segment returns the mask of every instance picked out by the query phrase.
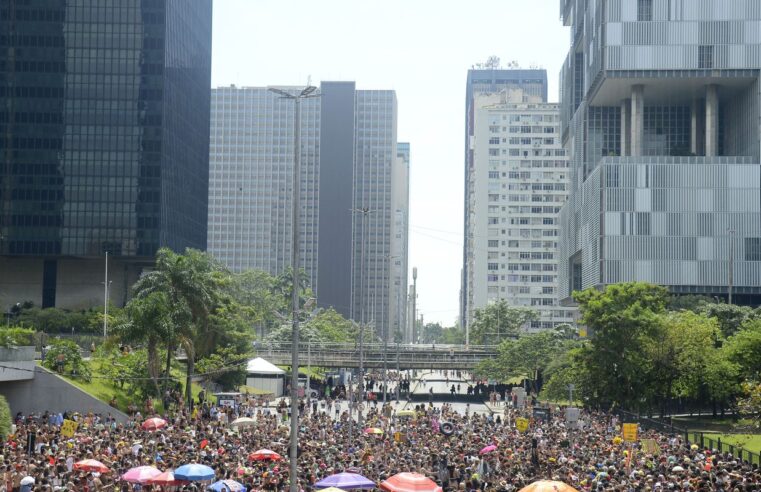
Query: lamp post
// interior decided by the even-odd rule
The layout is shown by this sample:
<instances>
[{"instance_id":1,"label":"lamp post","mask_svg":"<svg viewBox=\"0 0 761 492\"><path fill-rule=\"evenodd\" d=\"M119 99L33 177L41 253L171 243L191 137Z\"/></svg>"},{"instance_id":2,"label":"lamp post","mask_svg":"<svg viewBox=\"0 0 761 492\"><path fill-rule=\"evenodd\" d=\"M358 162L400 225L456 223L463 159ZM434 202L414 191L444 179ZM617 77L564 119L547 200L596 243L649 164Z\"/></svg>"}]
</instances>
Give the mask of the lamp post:
<instances>
[{"instance_id":1,"label":"lamp post","mask_svg":"<svg viewBox=\"0 0 761 492\"><path fill-rule=\"evenodd\" d=\"M104 282L100 282L104 285L104 307L103 330L103 336L105 339L107 335L108 321L108 311L109 289L111 283L108 279L108 250L105 253L105 275Z\"/></svg>"},{"instance_id":2,"label":"lamp post","mask_svg":"<svg viewBox=\"0 0 761 492\"><path fill-rule=\"evenodd\" d=\"M291 411L290 434L290 451L289 455L290 465L290 492L299 492L298 481L298 468L297 464L299 420L298 411L298 377L299 309L299 264L300 242L299 230L300 208L300 103L303 98L318 97L318 94L313 94L317 88L313 86L307 86L296 95L277 88L267 89L285 99L294 100L294 155L292 189L292 257L291 261L292 271L292 323L291 370Z\"/></svg>"},{"instance_id":3,"label":"lamp post","mask_svg":"<svg viewBox=\"0 0 761 492\"><path fill-rule=\"evenodd\" d=\"M351 212L361 214L362 218L360 248L360 273L359 292L358 296L360 305L359 353L359 390L358 399L359 405L362 405L364 398L364 341L365 319L364 299L365 263L365 253L366 227L368 215L373 212L367 206L362 208L352 209ZM358 413L358 426L362 428L363 417L361 410Z\"/></svg>"}]
</instances>

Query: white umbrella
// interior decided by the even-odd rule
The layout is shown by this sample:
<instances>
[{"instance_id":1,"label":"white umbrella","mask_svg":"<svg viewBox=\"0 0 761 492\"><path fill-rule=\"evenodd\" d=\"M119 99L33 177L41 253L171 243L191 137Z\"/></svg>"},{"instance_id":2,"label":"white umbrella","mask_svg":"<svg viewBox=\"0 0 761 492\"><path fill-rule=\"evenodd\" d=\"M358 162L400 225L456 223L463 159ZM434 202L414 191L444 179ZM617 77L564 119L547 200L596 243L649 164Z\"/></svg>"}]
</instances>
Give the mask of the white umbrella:
<instances>
[{"instance_id":1,"label":"white umbrella","mask_svg":"<svg viewBox=\"0 0 761 492\"><path fill-rule=\"evenodd\" d=\"M684 468L680 466L676 466L672 468L672 472L683 472L684 470Z\"/></svg>"},{"instance_id":2,"label":"white umbrella","mask_svg":"<svg viewBox=\"0 0 761 492\"><path fill-rule=\"evenodd\" d=\"M34 477L28 476L24 477L23 477L20 482L20 485L32 485L36 482L35 481Z\"/></svg>"}]
</instances>

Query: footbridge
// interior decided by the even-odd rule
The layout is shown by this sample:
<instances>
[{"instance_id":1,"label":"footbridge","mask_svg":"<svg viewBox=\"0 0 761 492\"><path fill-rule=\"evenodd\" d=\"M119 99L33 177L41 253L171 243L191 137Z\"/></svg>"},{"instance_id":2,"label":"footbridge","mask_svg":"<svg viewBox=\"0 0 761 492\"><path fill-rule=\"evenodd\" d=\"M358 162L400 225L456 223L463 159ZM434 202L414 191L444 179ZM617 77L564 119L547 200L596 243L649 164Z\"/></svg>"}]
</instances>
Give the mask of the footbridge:
<instances>
[{"instance_id":1,"label":"footbridge","mask_svg":"<svg viewBox=\"0 0 761 492\"><path fill-rule=\"evenodd\" d=\"M444 370L472 370L479 362L496 357L496 346L432 345L404 344L387 344L374 343L364 345L362 350L365 369L379 369L385 366L391 369L421 369ZM299 347L299 364L303 366L308 365L332 368L359 368L360 349L358 344L315 344L301 343ZM257 355L263 357L272 363L278 365L291 365L291 344L276 344L257 347Z\"/></svg>"}]
</instances>

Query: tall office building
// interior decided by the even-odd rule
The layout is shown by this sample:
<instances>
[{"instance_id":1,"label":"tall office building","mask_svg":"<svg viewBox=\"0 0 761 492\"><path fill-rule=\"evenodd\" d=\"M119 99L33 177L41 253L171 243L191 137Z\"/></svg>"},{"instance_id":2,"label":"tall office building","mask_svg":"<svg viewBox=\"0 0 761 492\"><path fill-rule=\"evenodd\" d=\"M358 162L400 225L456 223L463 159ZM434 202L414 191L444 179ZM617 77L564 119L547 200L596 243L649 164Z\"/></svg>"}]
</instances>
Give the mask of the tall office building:
<instances>
[{"instance_id":1,"label":"tall office building","mask_svg":"<svg viewBox=\"0 0 761 492\"><path fill-rule=\"evenodd\" d=\"M559 211L567 196L568 162L561 144L559 130L559 108L557 104L542 102L541 96L528 96L520 89L504 89L496 94L478 94L474 100L473 168L470 181L473 191L466 198L472 213L469 223L468 237L470 242L467 267L471 275L467 288L472 300L467 313L467 321L472 323L474 311L498 300L506 300L510 305L528 307L537 311L539 318L525 327L527 331L553 328L559 324L574 322L571 309L559 305L557 292L558 220Z\"/></svg>"},{"instance_id":2,"label":"tall office building","mask_svg":"<svg viewBox=\"0 0 761 492\"><path fill-rule=\"evenodd\" d=\"M125 302L129 288L145 265L151 264L156 250L164 245L176 250L206 247L208 165L209 92L211 64L211 0L124 0L116 3L97 0L9 0L0 5L0 153L0 307L28 300L44 307L83 307L104 302L104 253L109 253L110 299L119 305Z\"/></svg>"},{"instance_id":3,"label":"tall office building","mask_svg":"<svg viewBox=\"0 0 761 492\"><path fill-rule=\"evenodd\" d=\"M397 145L397 160L393 175L392 192L393 219L391 239L391 276L392 290L389 304L390 334L395 335L400 331L399 335L403 340L407 325L407 282L408 260L409 200L409 179L410 143L400 142Z\"/></svg>"},{"instance_id":4,"label":"tall office building","mask_svg":"<svg viewBox=\"0 0 761 492\"><path fill-rule=\"evenodd\" d=\"M541 101L547 101L547 75L545 70L500 69L495 67L499 63L490 61L491 67L468 70L466 85L465 139L464 190L464 196L467 197L474 192L471 180L473 169L473 152L471 145L474 132L475 96L481 93L494 93L504 89L523 89L526 97L541 97ZM472 238L468 237L473 212L470 208L469 200L464 199L464 220L463 267L461 273L460 304L460 324L463 328L467 327L467 313L471 308L473 301L472 294L468 289L472 274L467 265L470 252Z\"/></svg>"},{"instance_id":5,"label":"tall office building","mask_svg":"<svg viewBox=\"0 0 761 492\"><path fill-rule=\"evenodd\" d=\"M566 298L575 290L626 281L646 281L661 284L676 293L726 296L732 283L735 303L761 303L761 183L759 70L761 66L761 3L756 0L637 0L564 0L561 4L562 19L571 27L572 46L562 71L562 135L571 157L571 195L562 211L560 286Z\"/></svg>"},{"instance_id":6,"label":"tall office building","mask_svg":"<svg viewBox=\"0 0 761 492\"><path fill-rule=\"evenodd\" d=\"M317 97L302 102L301 134L302 190L301 213L301 260L320 305L333 307L347 317L373 324L378 335L393 336L393 313L398 311L390 301L398 295L395 288L396 265L393 251L400 251L402 264L406 265L406 244L393 242L397 229L406 239L407 162L397 156L396 125L396 97L393 91L357 91L354 82L322 82ZM235 270L260 269L277 275L290 265L293 144L293 102L279 99L265 88L229 88L212 89L210 204L208 237L209 251ZM397 224L397 209L403 215ZM406 285L406 270L400 283Z\"/></svg>"}]
</instances>

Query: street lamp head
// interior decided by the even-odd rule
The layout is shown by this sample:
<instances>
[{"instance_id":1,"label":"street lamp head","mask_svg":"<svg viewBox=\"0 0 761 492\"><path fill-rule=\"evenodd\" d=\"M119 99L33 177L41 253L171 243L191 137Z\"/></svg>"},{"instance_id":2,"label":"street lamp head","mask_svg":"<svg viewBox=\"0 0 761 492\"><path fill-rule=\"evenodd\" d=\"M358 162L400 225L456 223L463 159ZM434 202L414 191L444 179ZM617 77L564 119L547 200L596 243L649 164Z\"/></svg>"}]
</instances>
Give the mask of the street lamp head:
<instances>
[{"instance_id":1,"label":"street lamp head","mask_svg":"<svg viewBox=\"0 0 761 492\"><path fill-rule=\"evenodd\" d=\"M279 95L284 98L294 99L298 96L296 96L284 90L277 88L273 87L269 87L267 90L271 92Z\"/></svg>"},{"instance_id":2,"label":"street lamp head","mask_svg":"<svg viewBox=\"0 0 761 492\"><path fill-rule=\"evenodd\" d=\"M308 86L302 90L299 96L300 97L305 97L317 90L317 87L313 86Z\"/></svg>"}]
</instances>

